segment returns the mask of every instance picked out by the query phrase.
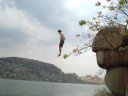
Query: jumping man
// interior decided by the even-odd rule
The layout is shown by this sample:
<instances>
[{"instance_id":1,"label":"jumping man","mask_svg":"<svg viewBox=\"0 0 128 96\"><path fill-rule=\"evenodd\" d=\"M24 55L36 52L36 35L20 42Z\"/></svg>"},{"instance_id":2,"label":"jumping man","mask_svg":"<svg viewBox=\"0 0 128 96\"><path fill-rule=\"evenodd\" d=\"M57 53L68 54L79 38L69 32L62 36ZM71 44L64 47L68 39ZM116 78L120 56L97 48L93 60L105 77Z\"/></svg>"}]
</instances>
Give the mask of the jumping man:
<instances>
[{"instance_id":1,"label":"jumping man","mask_svg":"<svg viewBox=\"0 0 128 96\"><path fill-rule=\"evenodd\" d=\"M61 54L61 50L63 46L65 39L63 32L60 30L58 30L59 36L60 34L60 39L59 48L59 52L58 56L62 55Z\"/></svg>"}]
</instances>

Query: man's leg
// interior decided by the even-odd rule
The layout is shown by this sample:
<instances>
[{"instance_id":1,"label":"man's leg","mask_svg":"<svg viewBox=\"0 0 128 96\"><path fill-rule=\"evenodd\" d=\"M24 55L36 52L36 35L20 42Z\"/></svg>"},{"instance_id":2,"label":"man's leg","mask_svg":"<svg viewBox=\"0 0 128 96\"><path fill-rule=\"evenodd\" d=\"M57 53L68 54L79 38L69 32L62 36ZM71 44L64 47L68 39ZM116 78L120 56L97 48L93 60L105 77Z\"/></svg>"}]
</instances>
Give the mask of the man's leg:
<instances>
[{"instance_id":1,"label":"man's leg","mask_svg":"<svg viewBox=\"0 0 128 96\"><path fill-rule=\"evenodd\" d=\"M59 46L59 52L58 56L62 55L61 54L61 50L63 46L64 42L65 41L61 40Z\"/></svg>"},{"instance_id":2,"label":"man's leg","mask_svg":"<svg viewBox=\"0 0 128 96\"><path fill-rule=\"evenodd\" d=\"M61 54L61 47L59 45L59 52L58 56L62 55Z\"/></svg>"}]
</instances>

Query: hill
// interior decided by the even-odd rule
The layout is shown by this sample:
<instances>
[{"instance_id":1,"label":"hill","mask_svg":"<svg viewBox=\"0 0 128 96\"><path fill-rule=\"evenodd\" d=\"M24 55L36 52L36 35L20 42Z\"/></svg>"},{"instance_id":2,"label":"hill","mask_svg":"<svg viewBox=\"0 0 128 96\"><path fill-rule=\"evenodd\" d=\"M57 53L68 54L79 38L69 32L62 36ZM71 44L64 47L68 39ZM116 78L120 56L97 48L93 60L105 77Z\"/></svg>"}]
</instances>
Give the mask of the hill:
<instances>
[{"instance_id":1,"label":"hill","mask_svg":"<svg viewBox=\"0 0 128 96\"><path fill-rule=\"evenodd\" d=\"M59 68L52 64L47 63L36 60L23 58L15 57L9 57L5 58L0 58L0 78L9 79L27 80L35 81L39 81L54 82L71 83L85 83L87 82L82 80L74 73L70 73L66 74L59 69Z\"/></svg>"}]
</instances>

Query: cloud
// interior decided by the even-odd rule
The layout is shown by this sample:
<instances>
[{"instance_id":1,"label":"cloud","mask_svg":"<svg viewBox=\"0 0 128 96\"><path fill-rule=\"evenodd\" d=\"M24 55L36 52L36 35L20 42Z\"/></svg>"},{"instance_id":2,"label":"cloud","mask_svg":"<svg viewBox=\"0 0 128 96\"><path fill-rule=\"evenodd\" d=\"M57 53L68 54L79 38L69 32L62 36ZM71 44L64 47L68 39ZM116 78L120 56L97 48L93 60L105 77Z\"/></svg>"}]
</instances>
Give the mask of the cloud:
<instances>
[{"instance_id":1,"label":"cloud","mask_svg":"<svg viewBox=\"0 0 128 96\"><path fill-rule=\"evenodd\" d=\"M58 0L54 0L54 2L51 0L49 2L45 0L25 0L19 1L21 0L15 0L16 6L18 8L24 10L32 16L41 22L46 26L48 26L54 28L62 26L65 27L66 25L66 24L62 22L66 22L64 20L67 14L65 9L63 3L62 3Z\"/></svg>"},{"instance_id":2,"label":"cloud","mask_svg":"<svg viewBox=\"0 0 128 96\"><path fill-rule=\"evenodd\" d=\"M16 8L15 2L12 0L12 2L8 3L8 0L4 1L4 0L0 2L0 23L0 31L1 29L0 36L0 48L1 52L0 56L17 56L36 59L46 57L48 56L45 55L48 55L52 47L51 46L55 45L57 40L56 39L58 35L55 34L55 30L50 28L50 27L45 26L39 21L35 18L33 17L25 11L20 9ZM46 59L47 62L47 57ZM44 59L45 61L45 58Z\"/></svg>"},{"instance_id":3,"label":"cloud","mask_svg":"<svg viewBox=\"0 0 128 96\"><path fill-rule=\"evenodd\" d=\"M21 36L22 33L23 38L18 38L20 39L27 43L30 42L34 42L43 41L45 44L45 42L49 42L49 39L53 40L55 36L53 32L52 32L53 30L47 27L42 25L41 22L40 22L34 18L33 18L28 14L24 11L16 8L14 4L10 6L9 5L5 3L4 8L1 4L0 13L1 13L0 18L0 28L1 26L2 30L6 30L6 32L1 32L0 34L5 33L9 35L7 36L13 39ZM28 38L25 38L28 40L24 40L26 35L27 35ZM13 41L16 42L16 41L17 40ZM1 39L3 39L2 37Z\"/></svg>"}]
</instances>

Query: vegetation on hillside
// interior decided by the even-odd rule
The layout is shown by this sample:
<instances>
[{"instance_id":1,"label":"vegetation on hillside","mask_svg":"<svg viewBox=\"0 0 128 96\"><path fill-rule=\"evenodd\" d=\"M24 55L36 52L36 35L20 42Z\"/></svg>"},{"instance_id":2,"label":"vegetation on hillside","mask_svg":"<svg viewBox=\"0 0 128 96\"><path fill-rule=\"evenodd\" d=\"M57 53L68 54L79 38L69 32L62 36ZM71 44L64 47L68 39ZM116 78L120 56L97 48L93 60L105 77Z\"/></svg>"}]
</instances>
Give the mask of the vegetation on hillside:
<instances>
[{"instance_id":1,"label":"vegetation on hillside","mask_svg":"<svg viewBox=\"0 0 128 96\"><path fill-rule=\"evenodd\" d=\"M10 79L27 80L38 81L55 82L72 83L88 83L82 80L74 73L70 73L66 74L63 72L57 67L51 64L50 64L43 62L42 62L35 60L23 58L14 57L10 57L6 58L0 58L0 78Z\"/></svg>"}]
</instances>

